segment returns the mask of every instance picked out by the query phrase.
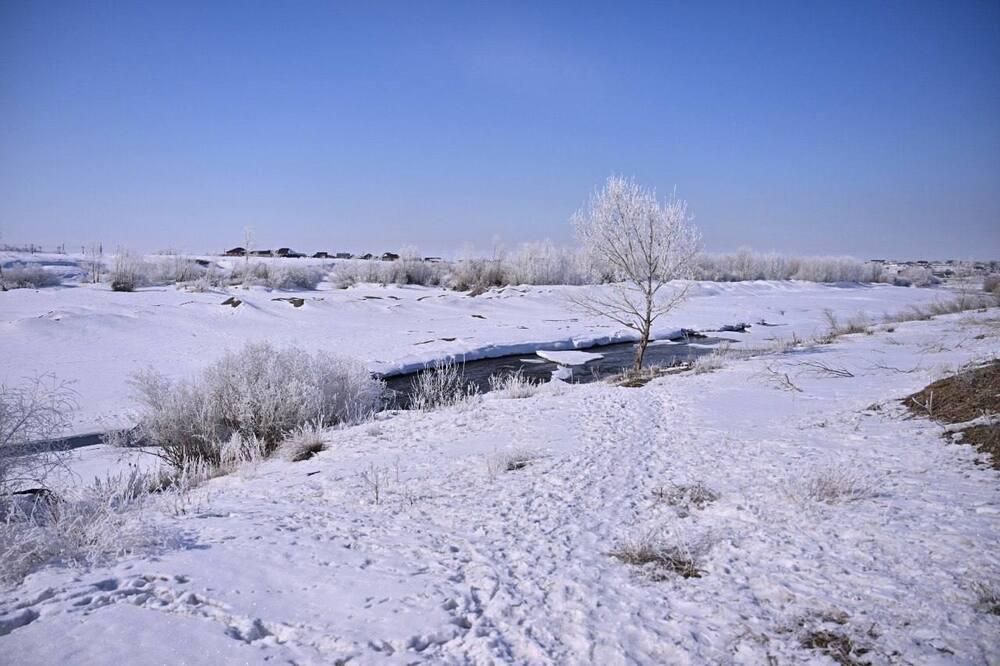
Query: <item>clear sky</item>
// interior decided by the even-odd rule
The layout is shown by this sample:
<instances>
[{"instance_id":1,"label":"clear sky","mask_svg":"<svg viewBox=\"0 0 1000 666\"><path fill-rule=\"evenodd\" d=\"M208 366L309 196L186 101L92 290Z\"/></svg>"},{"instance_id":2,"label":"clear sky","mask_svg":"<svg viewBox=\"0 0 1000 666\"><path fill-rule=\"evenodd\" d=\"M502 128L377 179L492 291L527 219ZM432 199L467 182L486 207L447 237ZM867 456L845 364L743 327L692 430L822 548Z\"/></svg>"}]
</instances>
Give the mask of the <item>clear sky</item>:
<instances>
[{"instance_id":1,"label":"clear sky","mask_svg":"<svg viewBox=\"0 0 1000 666\"><path fill-rule=\"evenodd\" d=\"M497 234L509 245L531 239L572 240L568 217L608 174L624 174L689 200L708 250L756 249L858 256L1000 258L1000 2L986 2L590 3L494 2L80 2L0 0L0 242L80 245L93 240L151 250L172 247L198 252L241 244L244 227L253 226L259 246L289 245L302 250L381 251L414 244L428 253L449 253L467 242L485 248Z\"/></svg>"}]
</instances>

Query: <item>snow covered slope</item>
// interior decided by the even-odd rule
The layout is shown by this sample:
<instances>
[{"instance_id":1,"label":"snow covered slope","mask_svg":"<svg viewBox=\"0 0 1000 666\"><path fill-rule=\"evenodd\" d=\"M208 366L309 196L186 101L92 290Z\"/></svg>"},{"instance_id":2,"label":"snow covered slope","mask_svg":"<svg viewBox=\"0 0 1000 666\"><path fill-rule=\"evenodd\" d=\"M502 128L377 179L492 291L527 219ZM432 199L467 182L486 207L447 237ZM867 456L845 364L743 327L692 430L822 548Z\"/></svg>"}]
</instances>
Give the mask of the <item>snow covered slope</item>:
<instances>
[{"instance_id":1,"label":"snow covered slope","mask_svg":"<svg viewBox=\"0 0 1000 666\"><path fill-rule=\"evenodd\" d=\"M309 350L323 349L363 360L373 371L391 373L417 368L441 358L473 359L549 349L575 349L601 343L634 339L633 333L607 321L589 317L573 309L566 296L569 291L602 287L507 287L476 297L436 288L360 286L338 291L324 284L319 291L301 292L232 289L226 293L192 293L169 287L150 287L131 293L114 293L105 285L80 284L39 290L17 290L0 294L0 383L16 384L40 372L75 382L80 402L74 433L94 432L129 423L130 390L126 381L133 372L148 366L177 377L191 375L227 351L254 340L297 345ZM661 335L683 328L708 329L738 322L754 324L762 319L775 326L754 326L741 340L813 335L825 330L827 308L843 320L863 312L873 316L949 297L943 290L902 288L883 285L846 287L792 282L754 282L750 283L695 283L688 301L658 323ZM221 304L231 295L243 302L236 308ZM301 308L275 298L304 298Z\"/></svg>"},{"instance_id":2,"label":"snow covered slope","mask_svg":"<svg viewBox=\"0 0 1000 666\"><path fill-rule=\"evenodd\" d=\"M491 395L470 406L388 415L376 422L329 433L329 449L306 463L269 462L243 474L217 479L195 492L182 515L164 506L143 515L160 530L184 535L152 557L141 553L90 571L47 568L0 596L0 653L17 664L328 663L712 664L835 663L815 646L848 640L861 662L924 664L994 664L1000 654L1000 618L980 607L981 588L1000 581L1000 488L996 472L978 463L972 448L947 444L930 421L906 418L896 400L963 363L1000 354L1000 310L981 314L953 315L845 338L803 351L736 361L713 373L673 375L638 388L550 385L532 399L508 400ZM683 323L757 316L794 321L801 331L831 289L743 284L757 301L730 292L691 301ZM673 548L700 572L699 578L644 571L610 556L617 547L644 539ZM455 322L465 306L496 319L509 306L533 312L533 292L521 297L442 302L437 314ZM372 308L371 303L340 301L345 310ZM381 501L374 503L372 475L381 479ZM879 290L857 290L846 295L877 297ZM701 502L682 489L702 486ZM784 300L766 298L771 289L783 292ZM817 363L843 372L823 373Z\"/></svg>"}]
</instances>

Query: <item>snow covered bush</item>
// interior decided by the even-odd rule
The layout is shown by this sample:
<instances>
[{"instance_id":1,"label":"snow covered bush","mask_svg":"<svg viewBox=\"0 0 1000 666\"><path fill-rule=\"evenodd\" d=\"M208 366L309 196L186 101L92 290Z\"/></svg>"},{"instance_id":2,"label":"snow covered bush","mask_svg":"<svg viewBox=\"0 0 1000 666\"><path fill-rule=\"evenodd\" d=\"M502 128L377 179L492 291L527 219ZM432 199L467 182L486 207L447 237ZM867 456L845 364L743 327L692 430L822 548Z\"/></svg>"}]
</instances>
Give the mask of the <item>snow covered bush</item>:
<instances>
[{"instance_id":1,"label":"snow covered bush","mask_svg":"<svg viewBox=\"0 0 1000 666\"><path fill-rule=\"evenodd\" d=\"M493 374L489 378L490 391L500 397L506 398L517 399L527 398L533 396L538 390L539 384L524 376L522 370L519 369L514 372L503 374Z\"/></svg>"},{"instance_id":2,"label":"snow covered bush","mask_svg":"<svg viewBox=\"0 0 1000 666\"><path fill-rule=\"evenodd\" d=\"M448 281L450 288L459 291L471 291L475 293L480 293L490 288L504 286L509 283L506 277L503 262L499 259L465 258L454 263Z\"/></svg>"},{"instance_id":3,"label":"snow covered bush","mask_svg":"<svg viewBox=\"0 0 1000 666\"><path fill-rule=\"evenodd\" d=\"M909 266L898 273L893 280L893 284L900 286L908 286L925 287L939 284L940 280L934 276L932 271L928 268L919 266Z\"/></svg>"},{"instance_id":4,"label":"snow covered bush","mask_svg":"<svg viewBox=\"0 0 1000 666\"><path fill-rule=\"evenodd\" d=\"M11 266L0 268L0 290L27 289L36 289L61 285L60 276L39 266L32 265L15 264Z\"/></svg>"},{"instance_id":5,"label":"snow covered bush","mask_svg":"<svg viewBox=\"0 0 1000 666\"><path fill-rule=\"evenodd\" d=\"M696 279L715 281L782 280L797 280L817 282L875 282L881 279L881 265L874 263L866 263L850 257L800 257L780 255L775 253L757 253L744 248L733 254L701 254L697 260Z\"/></svg>"},{"instance_id":6,"label":"snow covered bush","mask_svg":"<svg viewBox=\"0 0 1000 666\"><path fill-rule=\"evenodd\" d=\"M522 244L519 249L507 262L504 271L504 282L508 284L547 285L574 285L589 284L597 281L590 258L582 251L557 247L549 240L539 242Z\"/></svg>"},{"instance_id":7,"label":"snow covered bush","mask_svg":"<svg viewBox=\"0 0 1000 666\"><path fill-rule=\"evenodd\" d=\"M388 282L400 285L438 286L443 282L445 275L444 267L438 263L424 261L415 248L403 248L400 259L390 262L383 262L388 264Z\"/></svg>"},{"instance_id":8,"label":"snow covered bush","mask_svg":"<svg viewBox=\"0 0 1000 666\"><path fill-rule=\"evenodd\" d=\"M1000 275L991 275L984 278L983 290L996 296L1000 296Z\"/></svg>"},{"instance_id":9,"label":"snow covered bush","mask_svg":"<svg viewBox=\"0 0 1000 666\"><path fill-rule=\"evenodd\" d=\"M315 290L319 284L326 276L326 269L316 265L298 265L281 263L281 264L268 266L267 276L264 280L265 285L271 289L284 290Z\"/></svg>"},{"instance_id":10,"label":"snow covered bush","mask_svg":"<svg viewBox=\"0 0 1000 666\"><path fill-rule=\"evenodd\" d=\"M247 286L258 285L277 290L315 290L327 275L327 268L314 264L302 264L288 263L292 260L278 260L273 262L239 262L233 266L228 279L229 284Z\"/></svg>"},{"instance_id":11,"label":"snow covered bush","mask_svg":"<svg viewBox=\"0 0 1000 666\"><path fill-rule=\"evenodd\" d=\"M150 269L139 257L131 251L123 248L118 250L110 275L110 286L113 291L130 292L140 287L148 285L150 281L149 277Z\"/></svg>"},{"instance_id":12,"label":"snow covered bush","mask_svg":"<svg viewBox=\"0 0 1000 666\"><path fill-rule=\"evenodd\" d=\"M22 488L33 487L45 488L47 475L60 463L60 455L56 452L46 450L45 443L61 434L70 424L70 415L76 406L76 395L68 383L59 381L54 376L44 375L32 379L21 387L0 386L0 505L4 500L4 495Z\"/></svg>"},{"instance_id":13,"label":"snow covered bush","mask_svg":"<svg viewBox=\"0 0 1000 666\"><path fill-rule=\"evenodd\" d=\"M406 285L437 286L445 283L449 268L449 264L442 262L425 261L414 248L403 249L400 259L392 261L354 259L346 260L336 260L329 280L339 288L347 288L355 284Z\"/></svg>"},{"instance_id":14,"label":"snow covered bush","mask_svg":"<svg viewBox=\"0 0 1000 666\"><path fill-rule=\"evenodd\" d=\"M436 364L433 368L419 372L412 382L410 402L411 408L419 410L429 410L461 404L474 399L478 394L478 389L465 381L463 368L452 361Z\"/></svg>"},{"instance_id":15,"label":"snow covered bush","mask_svg":"<svg viewBox=\"0 0 1000 666\"><path fill-rule=\"evenodd\" d=\"M152 445L161 447L163 456L177 469L195 459L218 465L223 462L224 446L237 433L247 442L255 438L263 444L265 455L270 455L284 438L298 427L311 423L320 427L359 421L378 408L382 398L383 384L372 377L362 363L319 352L311 354L295 348L277 349L266 343L247 345L239 352L230 352L204 370L197 381L172 381L152 371L138 374L133 380L142 409L139 426L143 439Z\"/></svg>"},{"instance_id":16,"label":"snow covered bush","mask_svg":"<svg viewBox=\"0 0 1000 666\"><path fill-rule=\"evenodd\" d=\"M200 262L180 254L168 253L149 262L149 282L156 284L180 284L193 283L204 279L210 271L218 276L218 271L216 266L207 262Z\"/></svg>"}]
</instances>

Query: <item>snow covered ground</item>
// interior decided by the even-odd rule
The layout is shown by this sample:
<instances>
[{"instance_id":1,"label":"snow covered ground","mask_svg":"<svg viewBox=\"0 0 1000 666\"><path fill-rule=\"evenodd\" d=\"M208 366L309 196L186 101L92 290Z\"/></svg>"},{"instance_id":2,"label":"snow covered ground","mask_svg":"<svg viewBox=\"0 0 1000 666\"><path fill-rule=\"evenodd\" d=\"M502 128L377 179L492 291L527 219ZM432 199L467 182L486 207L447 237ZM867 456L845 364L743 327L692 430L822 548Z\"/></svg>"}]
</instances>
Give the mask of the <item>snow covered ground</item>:
<instances>
[{"instance_id":1,"label":"snow covered ground","mask_svg":"<svg viewBox=\"0 0 1000 666\"><path fill-rule=\"evenodd\" d=\"M513 400L490 394L472 403L436 411L385 414L377 421L328 433L328 450L305 462L272 461L194 490L183 506L151 504L140 518L165 537L165 546L89 570L48 567L0 596L0 654L16 664L342 663L703 664L835 663L816 646L832 637L850 641L860 662L918 664L1000 663L1000 618L979 607L980 590L1000 582L1000 489L996 472L979 463L972 448L944 443L939 425L905 416L897 400L964 363L1000 355L1000 310L893 325L791 353L730 361L713 373L672 375L638 388L551 383L530 398ZM101 413L123 395L120 374L144 361L183 374L243 340L265 337L352 353L383 369L450 352L615 333L569 313L553 289L511 289L477 298L423 289L369 288L318 294L300 310L251 291L248 308L221 308L218 296L161 290L115 295L82 288L5 295L3 340L7 375L44 368L80 379L85 389L110 386L90 408ZM812 333L822 327L822 311L878 313L936 297L934 292L887 287L849 288L783 284L705 285L664 327L704 327L763 318L782 327L755 326L750 337ZM609 555L622 545L644 541L674 549L701 574L695 578L634 567Z\"/></svg>"},{"instance_id":2,"label":"snow covered ground","mask_svg":"<svg viewBox=\"0 0 1000 666\"><path fill-rule=\"evenodd\" d=\"M363 360L374 372L391 373L410 370L446 357L470 359L547 350L572 350L600 343L632 340L635 334L612 323L582 314L568 302L567 292L603 287L511 287L493 290L476 297L439 288L363 285L341 290L323 282L317 291L295 292L232 288L225 292L194 293L167 286L143 288L133 293L112 292L107 285L70 282L66 286L35 290L21 289L0 294L0 381L13 386L39 373L74 382L80 403L71 434L96 432L130 424L133 404L128 379L133 372L149 366L174 377L188 377L232 349L252 340L295 345L310 351L321 349ZM753 326L741 339L808 337L827 329L824 309L833 311L842 321L864 312L872 317L951 297L947 290L891 287L887 285L837 286L799 282L701 283L694 283L689 300L657 324L660 336L682 328L707 330L739 322L773 324ZM39 259L49 270L80 271L78 266L61 254ZM221 304L232 295L242 302L237 308ZM305 299L300 308L284 299L293 297ZM311 260L271 260L297 263Z\"/></svg>"}]
</instances>

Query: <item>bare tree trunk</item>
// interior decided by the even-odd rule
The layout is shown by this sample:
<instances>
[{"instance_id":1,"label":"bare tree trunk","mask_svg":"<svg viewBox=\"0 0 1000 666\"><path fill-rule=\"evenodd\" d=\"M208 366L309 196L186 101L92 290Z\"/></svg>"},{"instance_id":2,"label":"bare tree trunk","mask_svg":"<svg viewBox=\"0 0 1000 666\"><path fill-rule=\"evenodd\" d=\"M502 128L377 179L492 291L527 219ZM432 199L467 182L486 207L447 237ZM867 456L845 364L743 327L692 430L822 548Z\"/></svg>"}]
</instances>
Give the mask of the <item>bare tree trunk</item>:
<instances>
[{"instance_id":1,"label":"bare tree trunk","mask_svg":"<svg viewBox=\"0 0 1000 666\"><path fill-rule=\"evenodd\" d=\"M637 372L641 370L646 350L650 340L651 332L651 321L647 319L642 322L640 333L640 339L637 345L634 365L633 369Z\"/></svg>"},{"instance_id":2,"label":"bare tree trunk","mask_svg":"<svg viewBox=\"0 0 1000 666\"><path fill-rule=\"evenodd\" d=\"M634 369L637 372L641 371L645 353L650 340L653 317L654 294L652 286L651 278L645 286L644 298L645 302L645 310L644 315L641 321L640 334L640 339L637 348Z\"/></svg>"},{"instance_id":3,"label":"bare tree trunk","mask_svg":"<svg viewBox=\"0 0 1000 666\"><path fill-rule=\"evenodd\" d=\"M634 365L633 367L634 371L639 372L642 367L644 357L649 340L644 337L638 342Z\"/></svg>"}]
</instances>

